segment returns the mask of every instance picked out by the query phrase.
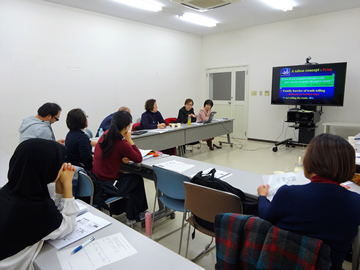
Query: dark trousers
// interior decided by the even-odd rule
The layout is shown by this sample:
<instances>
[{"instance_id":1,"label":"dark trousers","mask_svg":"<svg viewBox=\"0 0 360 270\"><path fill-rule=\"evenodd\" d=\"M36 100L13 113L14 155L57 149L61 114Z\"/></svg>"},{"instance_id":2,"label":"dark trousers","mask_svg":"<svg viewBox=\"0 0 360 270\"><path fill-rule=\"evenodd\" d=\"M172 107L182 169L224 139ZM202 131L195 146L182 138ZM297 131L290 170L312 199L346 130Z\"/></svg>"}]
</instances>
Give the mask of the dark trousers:
<instances>
[{"instance_id":1,"label":"dark trousers","mask_svg":"<svg viewBox=\"0 0 360 270\"><path fill-rule=\"evenodd\" d=\"M148 209L146 195L142 176L135 174L127 174L125 173L120 175L120 177L117 181L119 182L117 190L113 185L114 181L101 181L104 191L107 195L108 198L116 196L124 197L126 201L125 210L127 219L132 220L140 221L140 214ZM112 209L114 214L120 214L115 209Z\"/></svg>"}]
</instances>

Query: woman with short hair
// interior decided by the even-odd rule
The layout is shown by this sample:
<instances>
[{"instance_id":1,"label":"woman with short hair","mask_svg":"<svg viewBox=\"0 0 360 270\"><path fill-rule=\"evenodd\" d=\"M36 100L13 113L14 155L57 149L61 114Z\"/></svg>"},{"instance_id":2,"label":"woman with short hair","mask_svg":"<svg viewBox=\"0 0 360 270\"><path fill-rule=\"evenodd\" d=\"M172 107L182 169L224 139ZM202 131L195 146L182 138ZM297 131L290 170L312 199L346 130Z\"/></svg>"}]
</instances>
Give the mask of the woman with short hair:
<instances>
[{"instance_id":1,"label":"woman with short hair","mask_svg":"<svg viewBox=\"0 0 360 270\"><path fill-rule=\"evenodd\" d=\"M127 224L129 225L140 221L140 213L144 212L148 208L142 175L122 173L119 171L121 164L131 161L138 163L142 163L142 156L139 150L131 138L131 132L128 132L132 122L132 116L126 111L119 111L114 114L109 130L104 133L100 138L95 148L93 170L94 173L100 181L105 193L109 196L118 196L127 198L126 207Z\"/></svg>"},{"instance_id":2,"label":"woman with short hair","mask_svg":"<svg viewBox=\"0 0 360 270\"><path fill-rule=\"evenodd\" d=\"M179 110L178 115L176 122L184 124L184 123L188 123L188 116L192 117L191 118L191 122L196 122L196 114L195 116L193 107L194 103L192 99L188 98L189 99L186 99L183 107Z\"/></svg>"},{"instance_id":3,"label":"woman with short hair","mask_svg":"<svg viewBox=\"0 0 360 270\"><path fill-rule=\"evenodd\" d=\"M278 227L292 232L322 240L331 250L332 269L341 269L344 258L351 246L353 240L357 234L360 223L360 195L344 188L340 184L353 178L355 171L355 152L353 147L344 139L338 136L329 134L322 134L312 139L306 151L303 162L305 177L312 181L308 184L288 186L286 185L279 188L271 202L267 200L269 186L262 185L258 187L259 201L259 216Z\"/></svg>"},{"instance_id":4,"label":"woman with short hair","mask_svg":"<svg viewBox=\"0 0 360 270\"><path fill-rule=\"evenodd\" d=\"M141 115L140 128L141 129L157 129L157 128L161 129L165 129L166 125L165 121L162 116L160 112L156 109L158 109L157 104L155 99L150 99L146 101L145 105L145 109L146 111Z\"/></svg>"},{"instance_id":5,"label":"woman with short hair","mask_svg":"<svg viewBox=\"0 0 360 270\"><path fill-rule=\"evenodd\" d=\"M211 109L213 106L213 101L209 99L204 102L204 107L200 109L197 119L197 122L204 122L208 121L209 118L211 113ZM210 138L202 141L206 141L209 148L209 149L213 151L214 149L214 147L218 149L221 149L222 147L216 145L211 142L215 139L214 138Z\"/></svg>"},{"instance_id":6,"label":"woman with short hair","mask_svg":"<svg viewBox=\"0 0 360 270\"><path fill-rule=\"evenodd\" d=\"M92 168L93 159L92 150L92 146L88 136L85 134L84 130L88 125L88 121L87 116L83 110L79 108L72 110L68 112L66 122L67 126L70 130L67 134L65 140L65 145L67 149L67 160L75 165L84 167L86 170L90 171Z\"/></svg>"}]
</instances>

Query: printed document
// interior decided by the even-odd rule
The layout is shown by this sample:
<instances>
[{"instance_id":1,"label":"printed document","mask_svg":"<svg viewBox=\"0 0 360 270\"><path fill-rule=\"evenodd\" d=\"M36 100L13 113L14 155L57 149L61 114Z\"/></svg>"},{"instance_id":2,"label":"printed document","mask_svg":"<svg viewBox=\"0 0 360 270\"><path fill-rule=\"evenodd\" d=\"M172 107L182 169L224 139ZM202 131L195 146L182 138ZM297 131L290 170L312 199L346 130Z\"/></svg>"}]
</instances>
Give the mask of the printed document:
<instances>
[{"instance_id":1,"label":"printed document","mask_svg":"<svg viewBox=\"0 0 360 270\"><path fill-rule=\"evenodd\" d=\"M87 213L81 215L76 218L77 225L74 231L63 238L61 239L52 240L48 240L48 243L55 247L55 248L60 249L74 242L79 240L92 233L112 223L108 221L89 212L85 212Z\"/></svg>"},{"instance_id":2,"label":"printed document","mask_svg":"<svg viewBox=\"0 0 360 270\"><path fill-rule=\"evenodd\" d=\"M231 173L227 172L221 171L220 170L216 170L215 175L214 174L215 178L221 178L219 179L223 178L222 179L226 178L225 176L229 175ZM210 171L214 168L211 168L204 170L202 174L204 175L209 174L210 174Z\"/></svg>"},{"instance_id":3,"label":"printed document","mask_svg":"<svg viewBox=\"0 0 360 270\"><path fill-rule=\"evenodd\" d=\"M267 198L271 201L279 188L284 185L301 185L306 184L310 182L309 180L305 178L304 173L305 172L301 171L296 174L292 172L280 174L270 175L263 175L263 180L264 184L269 184L269 191L268 196Z\"/></svg>"},{"instance_id":4,"label":"printed document","mask_svg":"<svg viewBox=\"0 0 360 270\"><path fill-rule=\"evenodd\" d=\"M61 266L63 270L94 270L113 263L120 260L133 255L137 253L137 251L125 238L121 233L117 233L100 239L95 240L81 250L76 253L71 255L71 253L75 248L70 248L57 252L57 256ZM118 267L114 267L114 269L121 269Z\"/></svg>"},{"instance_id":5,"label":"printed document","mask_svg":"<svg viewBox=\"0 0 360 270\"><path fill-rule=\"evenodd\" d=\"M184 172L184 171L189 169L195 166L195 165L183 163L184 162L179 162L175 160L171 160L173 161L170 161L153 165L153 166L157 166L168 170L180 173Z\"/></svg>"}]
</instances>

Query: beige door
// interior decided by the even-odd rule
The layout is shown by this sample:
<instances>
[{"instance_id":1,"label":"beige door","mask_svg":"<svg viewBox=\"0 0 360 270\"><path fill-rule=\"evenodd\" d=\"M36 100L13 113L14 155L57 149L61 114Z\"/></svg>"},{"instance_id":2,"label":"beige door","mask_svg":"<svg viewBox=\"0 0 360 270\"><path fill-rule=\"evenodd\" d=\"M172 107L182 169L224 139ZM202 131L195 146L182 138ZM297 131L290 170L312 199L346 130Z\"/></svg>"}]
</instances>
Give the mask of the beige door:
<instances>
[{"instance_id":1,"label":"beige door","mask_svg":"<svg viewBox=\"0 0 360 270\"><path fill-rule=\"evenodd\" d=\"M212 111L216 111L217 113L214 118L230 118L234 119L234 131L232 135L235 138L247 139L247 126L248 104L247 100L248 94L248 66L240 66L242 67L219 68L206 70L207 78L207 86L209 90L209 98L213 100L214 104Z\"/></svg>"}]
</instances>

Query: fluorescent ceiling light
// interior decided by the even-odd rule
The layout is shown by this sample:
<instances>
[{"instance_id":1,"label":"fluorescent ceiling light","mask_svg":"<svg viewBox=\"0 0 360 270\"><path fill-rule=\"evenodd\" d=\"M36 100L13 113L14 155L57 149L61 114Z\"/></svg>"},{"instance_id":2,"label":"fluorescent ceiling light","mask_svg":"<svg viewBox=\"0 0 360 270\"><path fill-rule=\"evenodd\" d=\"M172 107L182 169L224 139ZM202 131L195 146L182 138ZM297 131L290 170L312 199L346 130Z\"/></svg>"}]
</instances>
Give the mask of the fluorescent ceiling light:
<instances>
[{"instance_id":1,"label":"fluorescent ceiling light","mask_svg":"<svg viewBox=\"0 0 360 270\"><path fill-rule=\"evenodd\" d=\"M162 8L161 6L150 1L142 0L114 0L114 1L131 6L151 11L157 12L162 10Z\"/></svg>"},{"instance_id":2,"label":"fluorescent ceiling light","mask_svg":"<svg viewBox=\"0 0 360 270\"><path fill-rule=\"evenodd\" d=\"M262 1L277 9L280 9L284 11L291 10L294 6L294 4L289 0L264 0Z\"/></svg>"},{"instance_id":3,"label":"fluorescent ceiling light","mask_svg":"<svg viewBox=\"0 0 360 270\"><path fill-rule=\"evenodd\" d=\"M217 22L207 18L189 13L184 13L183 16L177 16L181 19L192 23L201 25L209 27L213 27L216 26Z\"/></svg>"}]
</instances>

